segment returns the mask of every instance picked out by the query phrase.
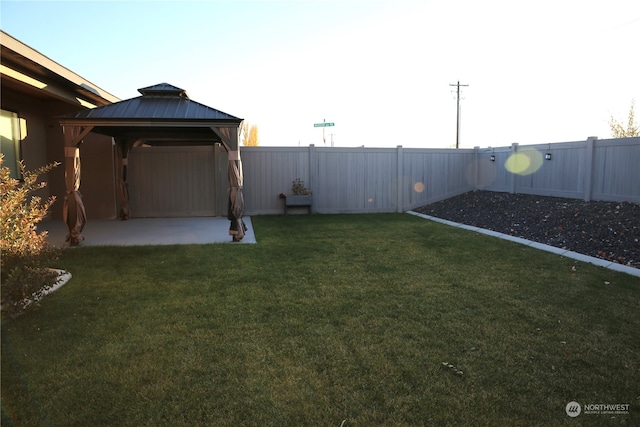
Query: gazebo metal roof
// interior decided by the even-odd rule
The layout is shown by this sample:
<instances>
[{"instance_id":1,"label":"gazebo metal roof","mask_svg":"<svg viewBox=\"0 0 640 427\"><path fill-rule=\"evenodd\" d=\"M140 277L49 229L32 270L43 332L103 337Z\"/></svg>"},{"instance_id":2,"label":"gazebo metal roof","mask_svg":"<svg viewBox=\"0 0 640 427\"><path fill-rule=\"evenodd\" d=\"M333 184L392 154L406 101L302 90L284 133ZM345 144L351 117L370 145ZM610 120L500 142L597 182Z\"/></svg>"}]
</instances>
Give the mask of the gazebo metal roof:
<instances>
[{"instance_id":1,"label":"gazebo metal roof","mask_svg":"<svg viewBox=\"0 0 640 427\"><path fill-rule=\"evenodd\" d=\"M188 96L185 90L166 83L162 83L139 89L141 96L91 109L69 114L59 117L60 125L85 126L92 126L94 132L115 137L143 138L147 139L200 140L216 140L210 127L227 126L238 127L243 119L231 115L192 100Z\"/></svg>"}]
</instances>

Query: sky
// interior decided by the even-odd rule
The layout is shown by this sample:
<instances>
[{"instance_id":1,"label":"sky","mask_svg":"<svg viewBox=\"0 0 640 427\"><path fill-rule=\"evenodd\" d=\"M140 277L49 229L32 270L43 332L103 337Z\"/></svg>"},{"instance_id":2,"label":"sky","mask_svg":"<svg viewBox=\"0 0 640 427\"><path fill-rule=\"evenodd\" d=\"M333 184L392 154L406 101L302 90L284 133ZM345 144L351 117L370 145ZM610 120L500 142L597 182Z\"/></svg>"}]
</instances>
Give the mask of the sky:
<instances>
[{"instance_id":1,"label":"sky","mask_svg":"<svg viewBox=\"0 0 640 427\"><path fill-rule=\"evenodd\" d=\"M625 122L633 100L640 109L640 0L519 0L335 0L243 1L0 1L0 26L2 30L122 100L138 96L137 89L165 82L185 89L191 99L243 119L259 128L260 146L303 146L448 148L456 145L456 82L462 83L460 106L460 148L508 146L515 142L522 145L585 140L588 136L610 138L609 118ZM313 127L324 121L336 124L331 127Z\"/></svg>"}]
</instances>

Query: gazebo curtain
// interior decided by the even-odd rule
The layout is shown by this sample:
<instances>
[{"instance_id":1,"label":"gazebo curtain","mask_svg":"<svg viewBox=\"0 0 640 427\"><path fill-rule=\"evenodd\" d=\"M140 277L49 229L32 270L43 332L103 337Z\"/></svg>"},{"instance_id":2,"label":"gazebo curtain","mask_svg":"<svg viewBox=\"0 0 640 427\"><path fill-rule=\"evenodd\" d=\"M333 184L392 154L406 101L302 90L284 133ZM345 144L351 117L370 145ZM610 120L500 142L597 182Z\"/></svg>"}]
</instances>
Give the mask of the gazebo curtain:
<instances>
[{"instance_id":1,"label":"gazebo curtain","mask_svg":"<svg viewBox=\"0 0 640 427\"><path fill-rule=\"evenodd\" d=\"M116 185L116 192L118 207L118 219L125 220L129 219L130 214L129 205L129 195L127 178L128 166L128 155L133 145L134 145L132 140L124 138L116 138L116 166L117 170Z\"/></svg>"},{"instance_id":2,"label":"gazebo curtain","mask_svg":"<svg viewBox=\"0 0 640 427\"><path fill-rule=\"evenodd\" d=\"M80 153L79 147L65 147L65 183L66 189L63 207L63 219L68 229L68 234L65 242L71 246L76 246L84 239L81 233L86 223L86 214L84 205L82 201L82 197L79 191L81 174Z\"/></svg>"},{"instance_id":3,"label":"gazebo curtain","mask_svg":"<svg viewBox=\"0 0 640 427\"><path fill-rule=\"evenodd\" d=\"M243 188L243 176L242 165L238 143L238 133L239 129L236 127L216 127L212 129L221 139L223 145L227 151L228 155L229 194L228 218L231 222L230 225L229 234L233 236L233 241L239 241L243 239L247 228L242 220L244 208L244 201L242 192Z\"/></svg>"},{"instance_id":4,"label":"gazebo curtain","mask_svg":"<svg viewBox=\"0 0 640 427\"><path fill-rule=\"evenodd\" d=\"M237 160L230 157L228 161L229 182L230 186L229 193L229 197L228 218L231 222L229 232L233 237L233 241L239 241L243 239L247 228L242 220L244 207L243 192L242 194L243 182L242 165L239 156Z\"/></svg>"},{"instance_id":5,"label":"gazebo curtain","mask_svg":"<svg viewBox=\"0 0 640 427\"><path fill-rule=\"evenodd\" d=\"M87 221L85 209L79 189L81 176L80 146L84 137L92 130L93 126L70 126L63 128L65 144L64 148L65 162L65 196L63 206L63 220L67 226L68 232L66 239L66 244L73 246L78 245L84 238L81 233Z\"/></svg>"}]
</instances>

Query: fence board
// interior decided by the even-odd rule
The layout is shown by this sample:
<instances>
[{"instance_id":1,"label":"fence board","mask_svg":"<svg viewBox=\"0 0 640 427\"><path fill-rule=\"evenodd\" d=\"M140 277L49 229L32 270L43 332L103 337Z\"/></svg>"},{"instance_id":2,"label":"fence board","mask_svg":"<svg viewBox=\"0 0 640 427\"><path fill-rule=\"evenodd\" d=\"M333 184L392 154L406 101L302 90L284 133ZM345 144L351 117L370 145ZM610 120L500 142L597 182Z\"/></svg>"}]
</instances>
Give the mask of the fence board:
<instances>
[{"instance_id":1,"label":"fence board","mask_svg":"<svg viewBox=\"0 0 640 427\"><path fill-rule=\"evenodd\" d=\"M598 200L621 201L630 201L640 203L640 138L628 138L624 139L595 141L594 151L593 184L592 197Z\"/></svg>"},{"instance_id":2,"label":"fence board","mask_svg":"<svg viewBox=\"0 0 640 427\"><path fill-rule=\"evenodd\" d=\"M145 147L132 149L130 156L129 185L131 217L169 217L192 216L215 216L216 186L214 163L214 148L209 146L200 147Z\"/></svg>"}]
</instances>

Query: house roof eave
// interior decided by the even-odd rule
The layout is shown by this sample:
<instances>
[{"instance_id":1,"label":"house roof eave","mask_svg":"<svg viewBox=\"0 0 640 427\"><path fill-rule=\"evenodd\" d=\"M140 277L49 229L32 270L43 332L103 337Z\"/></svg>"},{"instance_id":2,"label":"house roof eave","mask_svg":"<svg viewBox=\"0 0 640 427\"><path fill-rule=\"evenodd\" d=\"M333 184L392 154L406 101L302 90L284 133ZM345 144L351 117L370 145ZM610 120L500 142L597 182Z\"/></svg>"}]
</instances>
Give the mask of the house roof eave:
<instances>
[{"instance_id":1,"label":"house roof eave","mask_svg":"<svg viewBox=\"0 0 640 427\"><path fill-rule=\"evenodd\" d=\"M14 72L26 74L28 77L50 79L64 85L73 90L73 92L90 103L97 105L103 105L119 101L120 99L68 69L27 45L21 42L4 31L0 30L0 43L2 47L2 64Z\"/></svg>"}]
</instances>

